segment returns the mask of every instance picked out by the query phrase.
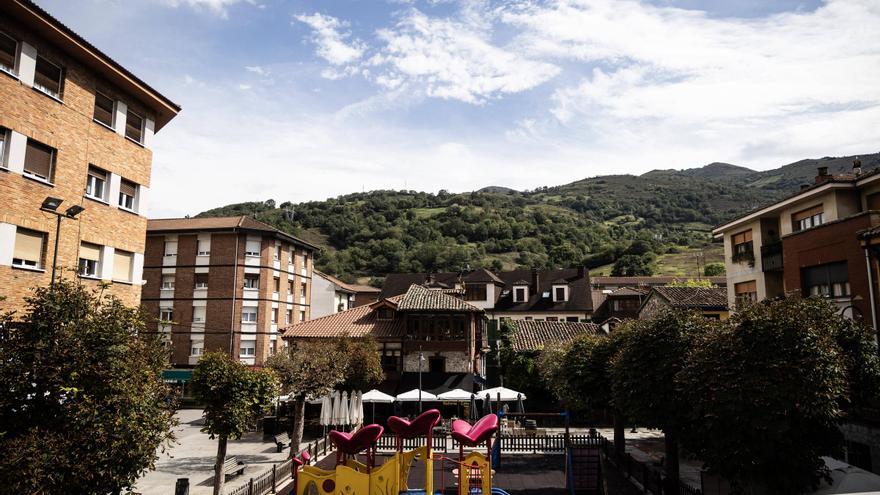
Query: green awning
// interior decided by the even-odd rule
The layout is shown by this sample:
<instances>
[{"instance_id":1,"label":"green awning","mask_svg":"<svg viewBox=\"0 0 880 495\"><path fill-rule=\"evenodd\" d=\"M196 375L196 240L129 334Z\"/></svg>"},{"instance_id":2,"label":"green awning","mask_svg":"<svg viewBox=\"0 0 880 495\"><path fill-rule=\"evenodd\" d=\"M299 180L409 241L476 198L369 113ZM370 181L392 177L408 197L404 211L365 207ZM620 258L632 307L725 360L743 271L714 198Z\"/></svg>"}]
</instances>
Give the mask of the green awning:
<instances>
[{"instance_id":1,"label":"green awning","mask_svg":"<svg viewBox=\"0 0 880 495\"><path fill-rule=\"evenodd\" d=\"M193 369L169 369L163 371L162 377L165 382L174 383L182 383L190 380L192 377Z\"/></svg>"}]
</instances>

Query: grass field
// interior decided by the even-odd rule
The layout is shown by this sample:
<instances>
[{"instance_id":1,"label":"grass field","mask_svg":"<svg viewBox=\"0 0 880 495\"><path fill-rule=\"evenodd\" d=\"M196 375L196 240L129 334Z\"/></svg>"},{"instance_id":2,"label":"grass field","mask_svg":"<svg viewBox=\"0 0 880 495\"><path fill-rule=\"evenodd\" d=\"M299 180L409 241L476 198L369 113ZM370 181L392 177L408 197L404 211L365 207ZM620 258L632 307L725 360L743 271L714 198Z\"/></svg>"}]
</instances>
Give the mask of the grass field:
<instances>
[{"instance_id":1,"label":"grass field","mask_svg":"<svg viewBox=\"0 0 880 495\"><path fill-rule=\"evenodd\" d=\"M683 248L681 252L658 256L654 276L679 276L685 278L694 278L702 274L702 267L709 263L723 262L723 246L719 244L713 244L700 248ZM606 276L610 275L613 265L609 264L591 270L591 276Z\"/></svg>"}]
</instances>

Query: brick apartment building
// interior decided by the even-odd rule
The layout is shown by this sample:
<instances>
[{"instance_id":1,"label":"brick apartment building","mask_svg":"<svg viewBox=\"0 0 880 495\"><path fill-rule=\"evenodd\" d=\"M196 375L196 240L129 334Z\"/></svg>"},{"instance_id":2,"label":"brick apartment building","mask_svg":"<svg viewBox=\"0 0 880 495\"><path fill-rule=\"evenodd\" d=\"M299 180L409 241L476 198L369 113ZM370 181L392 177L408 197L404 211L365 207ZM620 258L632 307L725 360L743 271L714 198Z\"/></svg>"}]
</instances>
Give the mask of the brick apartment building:
<instances>
[{"instance_id":1,"label":"brick apartment building","mask_svg":"<svg viewBox=\"0 0 880 495\"><path fill-rule=\"evenodd\" d=\"M148 222L144 272L145 284L142 303L148 313L155 316L157 331L168 334L172 345L172 366L185 368L194 365L203 352L213 350L229 352L244 363L259 366L283 345L278 329L310 319L314 246L247 216L214 218L155 219Z\"/></svg>"},{"instance_id":2,"label":"brick apartment building","mask_svg":"<svg viewBox=\"0 0 880 495\"><path fill-rule=\"evenodd\" d=\"M72 206L85 209L61 220L56 262L65 277L78 277L85 285L97 285L100 280L114 281L110 291L131 306L140 301L146 219L144 213L150 184L153 136L179 112L180 108L29 0L11 0L0 3L0 203L0 297L0 311L19 309L30 288L50 284L55 249L57 216L41 210L44 200L63 214Z\"/></svg>"},{"instance_id":3,"label":"brick apartment building","mask_svg":"<svg viewBox=\"0 0 880 495\"><path fill-rule=\"evenodd\" d=\"M880 169L863 172L860 161L856 160L852 174L829 175L826 167L820 167L814 183L785 199L742 216L716 228L713 235L724 239L729 307L734 308L736 303L744 300L757 301L797 292L805 296L824 296L840 308L844 315L862 319L877 329L878 264L875 249L871 247L871 230L880 224Z\"/></svg>"}]
</instances>

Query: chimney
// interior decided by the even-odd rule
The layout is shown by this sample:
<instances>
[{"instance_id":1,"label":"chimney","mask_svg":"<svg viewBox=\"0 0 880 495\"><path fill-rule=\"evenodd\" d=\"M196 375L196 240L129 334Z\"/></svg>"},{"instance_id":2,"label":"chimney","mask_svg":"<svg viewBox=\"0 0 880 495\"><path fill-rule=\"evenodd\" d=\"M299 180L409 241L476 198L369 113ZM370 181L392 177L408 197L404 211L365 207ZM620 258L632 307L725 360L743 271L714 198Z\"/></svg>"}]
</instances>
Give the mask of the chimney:
<instances>
[{"instance_id":1,"label":"chimney","mask_svg":"<svg viewBox=\"0 0 880 495\"><path fill-rule=\"evenodd\" d=\"M532 284L534 287L535 294L540 292L540 288L539 283L540 282L539 277L538 270L533 268L532 273Z\"/></svg>"},{"instance_id":2,"label":"chimney","mask_svg":"<svg viewBox=\"0 0 880 495\"><path fill-rule=\"evenodd\" d=\"M815 178L815 183L818 184L825 182L832 177L828 174L828 166L823 166L818 168L818 172Z\"/></svg>"},{"instance_id":3,"label":"chimney","mask_svg":"<svg viewBox=\"0 0 880 495\"><path fill-rule=\"evenodd\" d=\"M861 162L859 158L857 156L853 162L853 173L857 176L861 174L862 173Z\"/></svg>"}]
</instances>

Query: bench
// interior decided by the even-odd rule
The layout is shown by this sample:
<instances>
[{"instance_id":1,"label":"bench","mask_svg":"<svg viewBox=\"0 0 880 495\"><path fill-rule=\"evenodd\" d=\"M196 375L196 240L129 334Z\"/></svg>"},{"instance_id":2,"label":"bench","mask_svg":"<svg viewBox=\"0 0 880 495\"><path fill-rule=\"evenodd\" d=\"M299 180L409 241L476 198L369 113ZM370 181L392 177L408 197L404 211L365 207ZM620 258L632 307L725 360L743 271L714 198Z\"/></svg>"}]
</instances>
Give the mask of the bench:
<instances>
[{"instance_id":1,"label":"bench","mask_svg":"<svg viewBox=\"0 0 880 495\"><path fill-rule=\"evenodd\" d=\"M244 472L246 465L242 462L237 460L236 456L229 456L225 461L223 467L223 472L224 476L231 476L240 475Z\"/></svg>"},{"instance_id":2,"label":"bench","mask_svg":"<svg viewBox=\"0 0 880 495\"><path fill-rule=\"evenodd\" d=\"M284 434L276 435L273 439L277 448L277 452L280 453L285 448L289 447L291 443L291 439L287 433L282 433Z\"/></svg>"}]
</instances>

